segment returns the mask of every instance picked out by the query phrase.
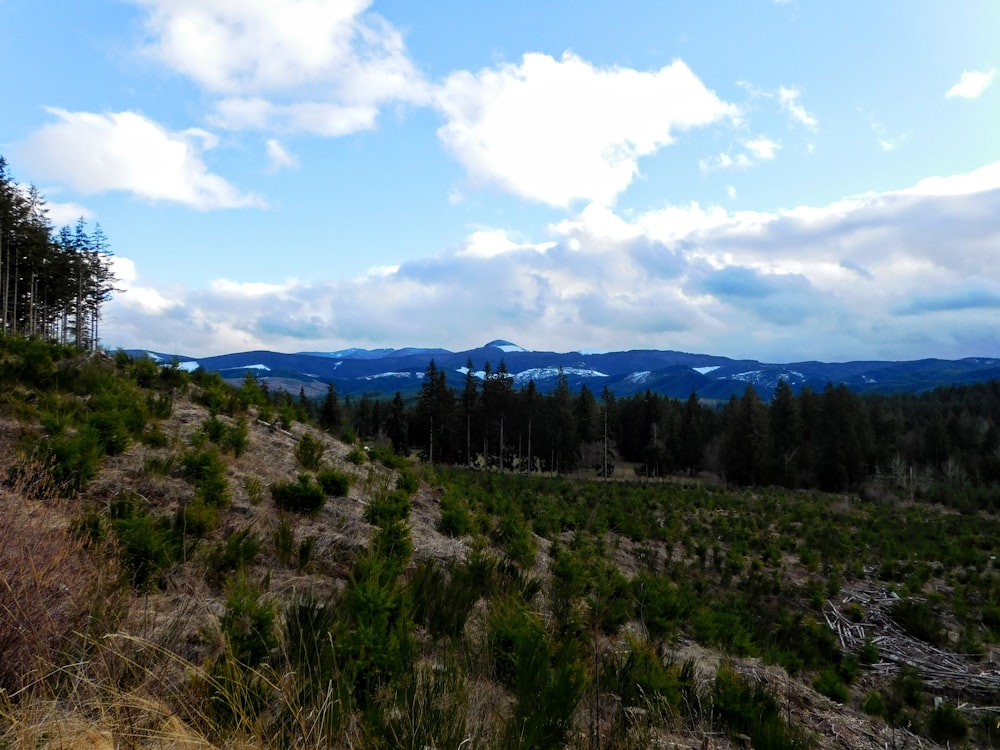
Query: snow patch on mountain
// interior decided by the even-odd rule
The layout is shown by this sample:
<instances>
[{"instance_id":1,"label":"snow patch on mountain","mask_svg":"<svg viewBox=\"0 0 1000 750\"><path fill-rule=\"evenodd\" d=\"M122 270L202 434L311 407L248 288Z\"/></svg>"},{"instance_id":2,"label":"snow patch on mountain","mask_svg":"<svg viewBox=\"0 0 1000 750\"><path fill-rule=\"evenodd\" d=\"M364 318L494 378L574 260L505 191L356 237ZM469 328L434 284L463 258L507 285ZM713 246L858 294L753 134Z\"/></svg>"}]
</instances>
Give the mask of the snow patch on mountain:
<instances>
[{"instance_id":1,"label":"snow patch on mountain","mask_svg":"<svg viewBox=\"0 0 1000 750\"><path fill-rule=\"evenodd\" d=\"M197 361L193 360L178 363L178 369L190 373L194 372L201 368L201 364Z\"/></svg>"},{"instance_id":2,"label":"snow patch on mountain","mask_svg":"<svg viewBox=\"0 0 1000 750\"><path fill-rule=\"evenodd\" d=\"M753 370L729 375L722 379L734 380L769 389L776 387L779 382L783 380L791 384L805 381L805 377L801 372L790 370L781 371L765 370Z\"/></svg>"},{"instance_id":3,"label":"snow patch on mountain","mask_svg":"<svg viewBox=\"0 0 1000 750\"><path fill-rule=\"evenodd\" d=\"M706 375L719 369L720 369L720 366L705 366L703 367L697 367L691 368L695 371L703 375Z\"/></svg>"},{"instance_id":4,"label":"snow patch on mountain","mask_svg":"<svg viewBox=\"0 0 1000 750\"><path fill-rule=\"evenodd\" d=\"M649 370L645 371L634 372L626 376L625 381L632 384L639 384L647 381L653 373Z\"/></svg>"},{"instance_id":5,"label":"snow patch on mountain","mask_svg":"<svg viewBox=\"0 0 1000 750\"><path fill-rule=\"evenodd\" d=\"M269 372L271 368L263 364L252 364L254 365L236 366L224 368L220 368L220 372L224 372L230 370L250 370L265 371Z\"/></svg>"},{"instance_id":6,"label":"snow patch on mountain","mask_svg":"<svg viewBox=\"0 0 1000 750\"><path fill-rule=\"evenodd\" d=\"M533 380L538 381L557 378L561 369L557 367L544 367L542 368L533 368L519 372L514 375L514 383L518 386L526 385L529 381ZM563 367L561 372L568 377L579 377L583 378L596 377L607 378L608 374L596 370L579 368L567 368Z\"/></svg>"},{"instance_id":7,"label":"snow patch on mountain","mask_svg":"<svg viewBox=\"0 0 1000 750\"><path fill-rule=\"evenodd\" d=\"M484 348L496 348L506 353L518 352L525 353L530 351L511 342L503 340L495 340L486 344Z\"/></svg>"},{"instance_id":8,"label":"snow patch on mountain","mask_svg":"<svg viewBox=\"0 0 1000 750\"><path fill-rule=\"evenodd\" d=\"M412 377L423 377L419 374L410 372L384 372L364 377L364 380L373 380L387 378L391 378L408 379Z\"/></svg>"}]
</instances>

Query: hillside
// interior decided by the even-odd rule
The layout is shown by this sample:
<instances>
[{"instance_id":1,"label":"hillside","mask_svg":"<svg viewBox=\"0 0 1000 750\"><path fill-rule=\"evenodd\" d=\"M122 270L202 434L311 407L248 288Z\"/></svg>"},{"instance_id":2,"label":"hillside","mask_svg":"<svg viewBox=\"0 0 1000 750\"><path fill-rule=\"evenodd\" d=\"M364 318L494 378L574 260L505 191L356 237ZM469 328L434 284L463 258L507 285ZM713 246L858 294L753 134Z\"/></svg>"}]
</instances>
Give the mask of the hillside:
<instances>
[{"instance_id":1,"label":"hillside","mask_svg":"<svg viewBox=\"0 0 1000 750\"><path fill-rule=\"evenodd\" d=\"M705 479L599 481L585 477L523 476L432 467L394 455L382 445L348 444L301 422L279 425L264 394L125 357L79 356L71 349L5 341L0 367L0 455L6 467L0 513L0 747L74 748L455 747L869 748L995 745L1000 675L994 662L1000 628L1000 580L993 555L1000 521L992 514L967 515L902 499L889 484L860 496L728 488Z\"/></svg>"}]
</instances>

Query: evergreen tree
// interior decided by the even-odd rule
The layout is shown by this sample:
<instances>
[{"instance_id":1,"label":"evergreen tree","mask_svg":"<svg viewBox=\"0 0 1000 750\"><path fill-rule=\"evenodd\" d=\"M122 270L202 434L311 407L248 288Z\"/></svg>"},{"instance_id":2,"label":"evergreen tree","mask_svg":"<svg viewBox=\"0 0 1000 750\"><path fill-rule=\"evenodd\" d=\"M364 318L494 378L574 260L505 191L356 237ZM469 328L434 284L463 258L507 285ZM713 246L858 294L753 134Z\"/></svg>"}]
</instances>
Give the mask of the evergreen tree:
<instances>
[{"instance_id":1,"label":"evergreen tree","mask_svg":"<svg viewBox=\"0 0 1000 750\"><path fill-rule=\"evenodd\" d=\"M322 429L332 434L336 434L340 431L342 424L343 416L336 388L332 380L328 385L327 393L320 411L319 420L319 424Z\"/></svg>"},{"instance_id":2,"label":"evergreen tree","mask_svg":"<svg viewBox=\"0 0 1000 750\"><path fill-rule=\"evenodd\" d=\"M478 389L472 360L470 356L467 360L464 384L461 400L464 419L465 443L465 462L467 467L471 467L473 454L472 446L473 442L472 431L473 417L479 401Z\"/></svg>"},{"instance_id":3,"label":"evergreen tree","mask_svg":"<svg viewBox=\"0 0 1000 750\"><path fill-rule=\"evenodd\" d=\"M696 392L693 389L684 406L680 430L679 460L682 467L692 476L696 475L702 468L707 438L707 428L702 406Z\"/></svg>"},{"instance_id":4,"label":"evergreen tree","mask_svg":"<svg viewBox=\"0 0 1000 750\"><path fill-rule=\"evenodd\" d=\"M721 460L726 479L741 485L764 485L770 480L770 462L771 450L767 411L752 386L748 385L740 400L733 396L726 408L725 418L726 422L721 448Z\"/></svg>"},{"instance_id":5,"label":"evergreen tree","mask_svg":"<svg viewBox=\"0 0 1000 750\"><path fill-rule=\"evenodd\" d=\"M406 453L407 445L407 423L404 402L400 392L397 391L392 402L387 427L388 436L392 444L394 453L402 455Z\"/></svg>"},{"instance_id":6,"label":"evergreen tree","mask_svg":"<svg viewBox=\"0 0 1000 750\"><path fill-rule=\"evenodd\" d=\"M791 388L785 379L781 379L776 387L769 413L772 444L772 459L778 481L785 486L793 486L796 479L796 469L801 448L802 434L801 420L797 403Z\"/></svg>"}]
</instances>

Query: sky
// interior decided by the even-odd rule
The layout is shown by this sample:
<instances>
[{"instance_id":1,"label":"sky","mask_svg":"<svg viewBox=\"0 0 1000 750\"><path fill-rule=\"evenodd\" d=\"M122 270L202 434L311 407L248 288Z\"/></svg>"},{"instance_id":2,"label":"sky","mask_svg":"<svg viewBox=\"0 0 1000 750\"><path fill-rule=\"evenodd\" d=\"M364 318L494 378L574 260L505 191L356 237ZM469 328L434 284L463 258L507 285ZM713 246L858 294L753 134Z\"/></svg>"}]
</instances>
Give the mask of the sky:
<instances>
[{"instance_id":1,"label":"sky","mask_svg":"<svg viewBox=\"0 0 1000 750\"><path fill-rule=\"evenodd\" d=\"M536 351L674 350L774 361L1000 357L1000 4L993 0L900 0L676 2L672 0L508 0L504 3L446 0L0 0L0 148L15 179L42 191L55 228L82 218L108 236L119 290L104 309L101 344L199 357L254 348L286 352L417 346L465 350L501 337Z\"/></svg>"}]
</instances>

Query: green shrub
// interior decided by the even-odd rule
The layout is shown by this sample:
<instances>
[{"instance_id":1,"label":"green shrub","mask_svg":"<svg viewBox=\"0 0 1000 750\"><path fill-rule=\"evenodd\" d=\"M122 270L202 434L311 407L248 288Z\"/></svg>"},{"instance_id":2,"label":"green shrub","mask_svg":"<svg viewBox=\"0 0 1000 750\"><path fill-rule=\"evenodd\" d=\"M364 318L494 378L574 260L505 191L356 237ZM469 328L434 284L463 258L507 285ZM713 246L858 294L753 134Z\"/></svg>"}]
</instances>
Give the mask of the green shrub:
<instances>
[{"instance_id":1,"label":"green shrub","mask_svg":"<svg viewBox=\"0 0 1000 750\"><path fill-rule=\"evenodd\" d=\"M190 539L194 540L203 538L210 534L218 525L218 509L214 506L206 504L202 498L196 496L190 501L181 505L176 512L173 523L174 536L184 544Z\"/></svg>"},{"instance_id":2,"label":"green shrub","mask_svg":"<svg viewBox=\"0 0 1000 750\"><path fill-rule=\"evenodd\" d=\"M294 533L288 516L282 515L276 528L273 535L273 540L276 556L282 564L290 565L291 563L294 551Z\"/></svg>"},{"instance_id":3,"label":"green shrub","mask_svg":"<svg viewBox=\"0 0 1000 750\"><path fill-rule=\"evenodd\" d=\"M145 510L140 499L130 495L122 495L112 502L110 509L110 522L117 539L120 559L132 587L142 590L157 582L161 572L179 559L183 551L180 542L172 533L169 525L155 519Z\"/></svg>"},{"instance_id":4,"label":"green shrub","mask_svg":"<svg viewBox=\"0 0 1000 750\"><path fill-rule=\"evenodd\" d=\"M492 653L498 678L514 692L515 704L503 731L501 743L505 747L538 748L560 747L565 744L576 709L586 684L585 671L578 658L574 639L564 640L558 648L536 615L524 609L520 603L508 600L494 608L489 617L488 626Z\"/></svg>"},{"instance_id":5,"label":"green shrub","mask_svg":"<svg viewBox=\"0 0 1000 750\"><path fill-rule=\"evenodd\" d=\"M263 586L252 583L242 572L228 582L226 589L226 609L220 620L220 627L228 645L229 652L233 660L242 665L253 667L263 663L277 644L277 635L275 628L277 613L274 604L266 599Z\"/></svg>"},{"instance_id":6,"label":"green shrub","mask_svg":"<svg viewBox=\"0 0 1000 750\"><path fill-rule=\"evenodd\" d=\"M300 474L296 482L278 482L271 484L270 491L276 506L282 509L294 512L315 513L322 509L326 502L327 497L322 487L314 482L307 474Z\"/></svg>"},{"instance_id":7,"label":"green shrub","mask_svg":"<svg viewBox=\"0 0 1000 750\"><path fill-rule=\"evenodd\" d=\"M249 433L247 420L242 416L235 420L233 424L228 427L224 433L220 444L223 449L236 457L243 455L249 443Z\"/></svg>"},{"instance_id":8,"label":"green shrub","mask_svg":"<svg viewBox=\"0 0 1000 750\"><path fill-rule=\"evenodd\" d=\"M169 444L169 437L160 429L158 425L149 425L142 433L140 437L142 444L152 448L166 448Z\"/></svg>"},{"instance_id":9,"label":"green shrub","mask_svg":"<svg viewBox=\"0 0 1000 750\"><path fill-rule=\"evenodd\" d=\"M959 710L952 703L944 703L933 710L928 721L928 734L935 742L942 744L962 741L968 736L969 730L968 722Z\"/></svg>"},{"instance_id":10,"label":"green shrub","mask_svg":"<svg viewBox=\"0 0 1000 750\"><path fill-rule=\"evenodd\" d=\"M665 638L673 636L691 608L691 596L679 588L675 582L666 576L660 576L642 572L632 581L632 589L638 614L650 635L655 638Z\"/></svg>"},{"instance_id":11,"label":"green shrub","mask_svg":"<svg viewBox=\"0 0 1000 750\"><path fill-rule=\"evenodd\" d=\"M752 685L730 667L723 665L717 670L712 690L712 714L714 721L733 735L742 734L749 736L753 747L774 750L806 750L809 746L807 739L785 723L782 719L776 702L763 685Z\"/></svg>"},{"instance_id":12,"label":"green shrub","mask_svg":"<svg viewBox=\"0 0 1000 750\"><path fill-rule=\"evenodd\" d=\"M289 602L285 607L283 615L285 657L295 673L295 684L299 706L314 706L325 696L327 686L339 678L341 669L334 646L339 634L341 622L335 603L325 601L312 592L308 592Z\"/></svg>"},{"instance_id":13,"label":"green shrub","mask_svg":"<svg viewBox=\"0 0 1000 750\"><path fill-rule=\"evenodd\" d=\"M848 690L842 681L836 670L828 668L821 671L814 681L813 686L818 692L835 701L841 703L846 703L848 696Z\"/></svg>"},{"instance_id":14,"label":"green shrub","mask_svg":"<svg viewBox=\"0 0 1000 750\"><path fill-rule=\"evenodd\" d=\"M366 715L365 734L366 746L378 750L396 750L400 748L461 748L469 745L467 727L470 712L467 682L460 665L449 661L439 667L418 666L415 672L405 677L393 692L383 694L377 706Z\"/></svg>"},{"instance_id":15,"label":"green shrub","mask_svg":"<svg viewBox=\"0 0 1000 750\"><path fill-rule=\"evenodd\" d=\"M445 492L440 503L441 513L438 528L440 532L452 537L464 536L470 533L472 529L472 520L467 505L450 492Z\"/></svg>"},{"instance_id":16,"label":"green shrub","mask_svg":"<svg viewBox=\"0 0 1000 750\"><path fill-rule=\"evenodd\" d=\"M881 657L878 647L869 636L858 653L858 659L861 664L870 665L878 663Z\"/></svg>"},{"instance_id":17,"label":"green shrub","mask_svg":"<svg viewBox=\"0 0 1000 750\"><path fill-rule=\"evenodd\" d=\"M263 498L263 484L260 478L256 476L247 476L244 481L244 486L250 503L255 506L259 504Z\"/></svg>"},{"instance_id":18,"label":"green shrub","mask_svg":"<svg viewBox=\"0 0 1000 750\"><path fill-rule=\"evenodd\" d=\"M230 500L228 482L226 478L226 467L215 449L204 450L191 449L182 456L181 463L183 473L186 478L194 484L196 495L207 505L220 508L228 505Z\"/></svg>"},{"instance_id":19,"label":"green shrub","mask_svg":"<svg viewBox=\"0 0 1000 750\"><path fill-rule=\"evenodd\" d=\"M247 528L228 534L224 540L213 546L207 557L207 562L209 569L214 576L220 579L230 572L245 570L262 550L262 545L260 541L253 533L251 529Z\"/></svg>"},{"instance_id":20,"label":"green shrub","mask_svg":"<svg viewBox=\"0 0 1000 750\"><path fill-rule=\"evenodd\" d=\"M892 607L890 613L894 620L906 631L912 636L937 646L946 646L948 641L946 631L939 615L927 602L915 599L903 599L896 602Z\"/></svg>"},{"instance_id":21,"label":"green shrub","mask_svg":"<svg viewBox=\"0 0 1000 750\"><path fill-rule=\"evenodd\" d=\"M861 709L867 714L874 716L883 716L886 708L885 704L885 700L881 692L877 690L873 690L866 695Z\"/></svg>"},{"instance_id":22,"label":"green shrub","mask_svg":"<svg viewBox=\"0 0 1000 750\"><path fill-rule=\"evenodd\" d=\"M426 558L415 565L410 581L410 596L412 603L414 621L426 627L434 639L443 637L454 638L460 636L479 596L478 590L471 571L467 565L450 564L446 570L434 558Z\"/></svg>"},{"instance_id":23,"label":"green shrub","mask_svg":"<svg viewBox=\"0 0 1000 750\"><path fill-rule=\"evenodd\" d=\"M306 432L301 437L295 448L295 456L301 468L311 471L318 471L320 467L321 462L325 449L323 442L313 437L310 433Z\"/></svg>"},{"instance_id":24,"label":"green shrub","mask_svg":"<svg viewBox=\"0 0 1000 750\"><path fill-rule=\"evenodd\" d=\"M304 571L308 565L312 557L317 540L315 536L308 536L301 540L298 548L297 563L297 567L299 571Z\"/></svg>"},{"instance_id":25,"label":"green shrub","mask_svg":"<svg viewBox=\"0 0 1000 750\"><path fill-rule=\"evenodd\" d=\"M408 470L401 470L398 476L396 485L397 489L401 490L411 495L419 489L419 481L416 475L412 471Z\"/></svg>"},{"instance_id":26,"label":"green shrub","mask_svg":"<svg viewBox=\"0 0 1000 750\"><path fill-rule=\"evenodd\" d=\"M663 654L647 641L631 636L626 638L627 650L624 659L611 665L602 678L606 689L621 697L622 705L659 708L679 708L684 695L680 669L665 662ZM693 689L694 684L687 686Z\"/></svg>"},{"instance_id":27,"label":"green shrub","mask_svg":"<svg viewBox=\"0 0 1000 750\"><path fill-rule=\"evenodd\" d=\"M172 415L174 404L172 396L168 393L162 393L158 394L148 394L146 398L146 410L153 419L167 419Z\"/></svg>"},{"instance_id":28,"label":"green shrub","mask_svg":"<svg viewBox=\"0 0 1000 750\"><path fill-rule=\"evenodd\" d=\"M368 457L367 453L359 446L355 445L348 453L346 456L347 461L355 465L362 465L367 461Z\"/></svg>"},{"instance_id":29,"label":"green shrub","mask_svg":"<svg viewBox=\"0 0 1000 750\"><path fill-rule=\"evenodd\" d=\"M359 558L345 588L342 602L346 631L343 642L344 654L352 661L355 675L355 699L363 709L368 707L380 687L400 676L411 672L415 657L415 641L413 635L413 625L405 594L396 571L377 555L369 552Z\"/></svg>"},{"instance_id":30,"label":"green shrub","mask_svg":"<svg viewBox=\"0 0 1000 750\"><path fill-rule=\"evenodd\" d=\"M50 475L55 485L62 490L71 493L81 491L96 475L105 456L96 429L88 425L77 430L75 434L68 433L49 438L41 444L45 463L50 467Z\"/></svg>"},{"instance_id":31,"label":"green shrub","mask_svg":"<svg viewBox=\"0 0 1000 750\"><path fill-rule=\"evenodd\" d=\"M317 475L317 481L327 495L331 497L346 497L352 483L352 479L350 475L331 468L320 471Z\"/></svg>"},{"instance_id":32,"label":"green shrub","mask_svg":"<svg viewBox=\"0 0 1000 750\"><path fill-rule=\"evenodd\" d=\"M411 506L408 494L404 491L395 490L387 493L380 493L371 499L365 508L364 513L365 520L372 525L384 527L389 524L396 522L404 522L409 516Z\"/></svg>"}]
</instances>

